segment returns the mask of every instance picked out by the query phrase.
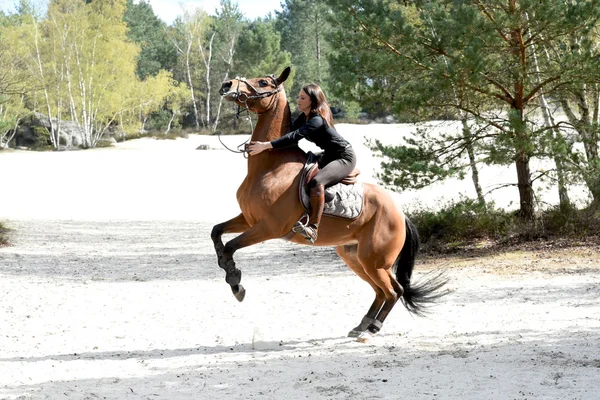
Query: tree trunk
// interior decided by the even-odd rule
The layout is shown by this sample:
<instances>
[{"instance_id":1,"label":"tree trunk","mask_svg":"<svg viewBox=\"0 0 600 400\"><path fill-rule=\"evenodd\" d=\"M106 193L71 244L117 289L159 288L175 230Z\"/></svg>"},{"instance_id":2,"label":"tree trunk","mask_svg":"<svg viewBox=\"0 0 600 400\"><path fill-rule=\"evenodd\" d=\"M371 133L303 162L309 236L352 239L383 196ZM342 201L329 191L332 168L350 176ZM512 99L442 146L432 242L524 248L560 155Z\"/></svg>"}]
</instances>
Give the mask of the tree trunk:
<instances>
[{"instance_id":1,"label":"tree trunk","mask_svg":"<svg viewBox=\"0 0 600 400\"><path fill-rule=\"evenodd\" d=\"M530 169L529 164L529 156L525 151L520 151L516 160L516 166L518 181L518 186L520 198L520 204L519 217L525 220L533 220L535 215L534 202L534 195L532 186Z\"/></svg>"},{"instance_id":2,"label":"tree trunk","mask_svg":"<svg viewBox=\"0 0 600 400\"><path fill-rule=\"evenodd\" d=\"M561 210L565 211L569 209L571 204L568 194L566 183L564 164L560 154L558 154L557 147L560 147L565 141L563 135L557 127L553 116L545 96L543 94L539 96L539 101L543 116L546 128L551 130L554 141L558 146L554 145L552 149L553 157L555 163L557 175L557 180L559 199L559 206ZM536 72L535 79L536 83L540 84L540 69L535 45L532 42L531 46L535 71ZM529 22L529 17L528 13L525 13L525 17ZM529 38L532 39L532 34L529 30Z\"/></svg>"},{"instance_id":3,"label":"tree trunk","mask_svg":"<svg viewBox=\"0 0 600 400\"><path fill-rule=\"evenodd\" d=\"M229 59L225 60L227 64L227 68L223 80L223 82L227 80L231 67L233 61L233 57L235 52L235 47L236 37L232 36L229 49L228 50L228 58ZM223 101L223 97L220 96L217 111L212 130L214 132L216 132L220 117L221 110Z\"/></svg>"},{"instance_id":4,"label":"tree trunk","mask_svg":"<svg viewBox=\"0 0 600 400\"><path fill-rule=\"evenodd\" d=\"M461 101L455 83L452 83L452 87L454 99L454 105L460 113L462 126L463 126L462 133L469 160L469 165L471 169L472 180L474 185L478 200L481 205L485 205L486 204L479 180L479 176L476 157L473 145L473 141L470 128L468 124L468 114L460 109ZM431 31L434 37L437 37L436 31L434 30L433 23L431 23L431 17L428 18L431 25ZM446 68L449 69L448 57L444 56L443 59Z\"/></svg>"},{"instance_id":5,"label":"tree trunk","mask_svg":"<svg viewBox=\"0 0 600 400\"><path fill-rule=\"evenodd\" d=\"M469 163L471 170L472 174L472 179L476 192L479 204L485 205L485 199L481 187L479 180L479 176L475 154L473 147L473 143L472 138L471 131L469 127L467 117L465 112L461 118L461 120L463 127L463 136L469 159Z\"/></svg>"},{"instance_id":6,"label":"tree trunk","mask_svg":"<svg viewBox=\"0 0 600 400\"><path fill-rule=\"evenodd\" d=\"M186 66L188 83L190 91L191 98L194 111L196 129L199 130L200 128L200 120L194 91L194 87L192 82L190 62L189 58L190 56L190 49L189 47L186 53ZM191 47L191 44L188 46Z\"/></svg>"},{"instance_id":7,"label":"tree trunk","mask_svg":"<svg viewBox=\"0 0 600 400\"><path fill-rule=\"evenodd\" d=\"M531 139L528 133L524 117L527 103L524 94L527 71L527 60L526 47L523 38L523 33L521 27L515 27L510 33L510 37L513 51L512 54L514 62L512 71L513 79L513 88L514 92L511 104L514 114L510 117L511 121L511 127L514 133L514 142L516 154L515 162L517 171L517 182L519 191L520 203L519 215L524 220L533 220L535 216L534 195L531 178L529 149L531 146ZM519 12L517 8L516 0L509 0L508 9L509 14L516 16Z\"/></svg>"},{"instance_id":8,"label":"tree trunk","mask_svg":"<svg viewBox=\"0 0 600 400\"><path fill-rule=\"evenodd\" d=\"M48 116L49 120L51 141L54 148L57 149L58 147L58 133L52 121L52 115L50 103L50 100L46 86L45 78L42 64L40 50L39 51L38 33L37 24L34 17L33 21L35 29L35 43L37 62L39 70L41 80L44 87L43 91L46 102Z\"/></svg>"},{"instance_id":9,"label":"tree trunk","mask_svg":"<svg viewBox=\"0 0 600 400\"><path fill-rule=\"evenodd\" d=\"M597 210L600 209L600 157L599 157L597 124L592 122L589 116L589 108L586 112L587 104L587 100L582 102L585 98L585 93L580 92L576 97L578 107L581 111L581 118L576 116L568 102L565 98L560 99L561 106L569 121L576 130L584 146L587 164L583 172L586 185L592 196L592 208Z\"/></svg>"},{"instance_id":10,"label":"tree trunk","mask_svg":"<svg viewBox=\"0 0 600 400\"><path fill-rule=\"evenodd\" d=\"M205 103L206 111L206 122L204 126L210 127L211 123L210 112L211 90L210 75L211 70L212 52L212 48L213 42L216 32L213 32L209 42L209 46L208 55L205 55L201 40L199 43L199 49L203 59L205 65L206 71L205 75L206 93L206 105Z\"/></svg>"},{"instance_id":11,"label":"tree trunk","mask_svg":"<svg viewBox=\"0 0 600 400\"><path fill-rule=\"evenodd\" d=\"M318 7L315 7L315 26L316 44L316 48L317 70L317 76L320 82L322 81L321 70L321 44L319 32L320 27L319 22L319 12Z\"/></svg>"},{"instance_id":12,"label":"tree trunk","mask_svg":"<svg viewBox=\"0 0 600 400\"><path fill-rule=\"evenodd\" d=\"M172 124L172 123L175 117L175 112L173 112L169 122L166 130L164 134L165 134L165 137L169 132L171 128Z\"/></svg>"}]
</instances>

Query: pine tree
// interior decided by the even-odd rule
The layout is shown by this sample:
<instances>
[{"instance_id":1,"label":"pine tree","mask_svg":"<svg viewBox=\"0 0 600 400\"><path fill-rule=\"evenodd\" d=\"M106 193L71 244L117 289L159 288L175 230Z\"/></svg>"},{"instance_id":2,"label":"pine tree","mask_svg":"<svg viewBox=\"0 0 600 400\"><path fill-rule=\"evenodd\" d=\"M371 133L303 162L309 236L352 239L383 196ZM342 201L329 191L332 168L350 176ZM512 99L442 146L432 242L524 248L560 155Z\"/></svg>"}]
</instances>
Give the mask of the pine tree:
<instances>
[{"instance_id":1,"label":"pine tree","mask_svg":"<svg viewBox=\"0 0 600 400\"><path fill-rule=\"evenodd\" d=\"M176 61L177 53L175 48L166 33L166 24L156 16L149 2L143 1L136 3L131 0L127 0L127 7L123 18L129 28L127 36L140 46L140 52L137 59L137 64L136 73L140 79L144 79L148 76L154 76L158 74L160 70L172 71Z\"/></svg>"},{"instance_id":2,"label":"pine tree","mask_svg":"<svg viewBox=\"0 0 600 400\"><path fill-rule=\"evenodd\" d=\"M285 0L282 4L282 11L276 13L276 28L281 34L282 49L291 54L291 62L295 72L295 83L291 88L291 92L295 95L306 84L312 82L319 84L327 94L330 79L328 58L332 51L332 47L328 39L331 32L331 10L327 2L323 0Z\"/></svg>"},{"instance_id":3,"label":"pine tree","mask_svg":"<svg viewBox=\"0 0 600 400\"><path fill-rule=\"evenodd\" d=\"M367 65L356 66L356 57L346 51L336 59L336 66L357 77L353 82L366 93L376 93L377 84L370 81L371 77L382 79L367 68L375 65L374 72L385 72L385 58L393 58L389 68L397 78L384 100L390 99L396 111L425 109L433 104L451 106L458 112L468 113L488 126L488 130L479 141L486 162L503 164L514 163L517 174L520 214L525 219L533 219L535 212L533 182L536 178L530 169L530 159L547 157L552 151L548 144L546 132L555 127L541 126L536 119L539 95L554 93L563 86L582 79L579 73L583 65L565 60L547 64L543 70L536 70L531 60L533 52L540 53L550 40L555 44L568 38L574 33L588 30L596 24L600 9L598 1L568 3L508 0L487 2L445 1L416 2L417 7L406 7L389 1L364 1L359 7L353 2L337 0L338 15L353 23L354 31L348 35L361 57L368 60ZM587 58L584 69L590 72L589 79L593 80L598 61ZM388 56L380 55L383 49Z\"/></svg>"}]
</instances>

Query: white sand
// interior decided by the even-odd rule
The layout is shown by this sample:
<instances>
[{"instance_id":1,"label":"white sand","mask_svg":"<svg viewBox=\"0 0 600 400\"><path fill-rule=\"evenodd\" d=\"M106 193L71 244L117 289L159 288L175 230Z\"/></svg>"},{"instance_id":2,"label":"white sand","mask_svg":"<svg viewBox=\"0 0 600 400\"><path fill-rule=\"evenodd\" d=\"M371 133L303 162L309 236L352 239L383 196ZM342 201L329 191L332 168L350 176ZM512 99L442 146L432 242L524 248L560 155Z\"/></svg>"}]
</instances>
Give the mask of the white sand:
<instances>
[{"instance_id":1,"label":"white sand","mask_svg":"<svg viewBox=\"0 0 600 400\"><path fill-rule=\"evenodd\" d=\"M559 251L463 260L431 260L419 263L416 278L432 268L446 268L453 290L425 319L412 317L398 304L379 337L365 346L344 337L360 320L373 299L371 289L347 269L331 249L315 249L274 241L239 251L236 256L248 294L243 304L234 299L217 264L209 234L213 225L239 213L234 194L245 173L245 159L223 150L197 151L199 143L220 147L215 137L194 137L175 141L137 140L109 149L52 153L0 152L0 219L13 228L14 246L0 249L0 399L439 399L600 399L600 267L595 250L572 259ZM356 146L365 180L371 180L375 162L362 143L364 134L394 141L394 133L406 131L407 126L341 126L341 130ZM397 198L406 205L418 198L432 202L470 188L469 181L419 193L407 192ZM241 144L247 137L224 137L229 145ZM504 200L515 201L511 192Z\"/></svg>"}]
</instances>

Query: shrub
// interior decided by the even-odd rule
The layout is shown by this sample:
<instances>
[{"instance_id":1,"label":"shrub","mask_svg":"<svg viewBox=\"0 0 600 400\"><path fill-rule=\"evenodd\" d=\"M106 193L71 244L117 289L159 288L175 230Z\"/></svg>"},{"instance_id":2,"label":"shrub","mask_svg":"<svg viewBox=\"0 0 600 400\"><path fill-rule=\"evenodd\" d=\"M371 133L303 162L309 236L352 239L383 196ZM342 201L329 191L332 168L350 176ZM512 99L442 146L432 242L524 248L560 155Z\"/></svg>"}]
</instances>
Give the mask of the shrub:
<instances>
[{"instance_id":1,"label":"shrub","mask_svg":"<svg viewBox=\"0 0 600 400\"><path fill-rule=\"evenodd\" d=\"M600 217L591 210L587 209L579 210L575 208L561 208L556 206L540 212L535 222L535 232L529 232L529 236L537 236L543 238L562 236L594 236L600 234Z\"/></svg>"},{"instance_id":2,"label":"shrub","mask_svg":"<svg viewBox=\"0 0 600 400\"><path fill-rule=\"evenodd\" d=\"M474 247L480 247L480 242L485 241L487 247L500 247L541 240L566 240L600 236L600 215L588 209L580 210L573 208L562 209L558 206L539 211L535 220L531 221L524 221L518 218L517 213L496 208L493 203L481 204L474 200L463 198L456 202L450 202L446 204L439 210L418 209L408 214L418 228L422 243L425 250L436 252L454 251L461 248Z\"/></svg>"},{"instance_id":3,"label":"shrub","mask_svg":"<svg viewBox=\"0 0 600 400\"><path fill-rule=\"evenodd\" d=\"M34 126L33 131L35 135L35 143L32 144L31 148L38 150L44 150L51 149L52 142L51 138L50 133L47 128L40 126Z\"/></svg>"},{"instance_id":4,"label":"shrub","mask_svg":"<svg viewBox=\"0 0 600 400\"><path fill-rule=\"evenodd\" d=\"M472 241L476 239L498 239L508 234L516 222L514 214L496 208L493 203L483 204L471 199L462 199L457 202L444 205L439 211L425 210L418 210L411 213L410 217L418 228L423 244L432 241L447 243L458 241L464 242Z\"/></svg>"},{"instance_id":5,"label":"shrub","mask_svg":"<svg viewBox=\"0 0 600 400\"><path fill-rule=\"evenodd\" d=\"M8 245L8 237L7 235L9 230L1 221L0 224L0 247Z\"/></svg>"}]
</instances>

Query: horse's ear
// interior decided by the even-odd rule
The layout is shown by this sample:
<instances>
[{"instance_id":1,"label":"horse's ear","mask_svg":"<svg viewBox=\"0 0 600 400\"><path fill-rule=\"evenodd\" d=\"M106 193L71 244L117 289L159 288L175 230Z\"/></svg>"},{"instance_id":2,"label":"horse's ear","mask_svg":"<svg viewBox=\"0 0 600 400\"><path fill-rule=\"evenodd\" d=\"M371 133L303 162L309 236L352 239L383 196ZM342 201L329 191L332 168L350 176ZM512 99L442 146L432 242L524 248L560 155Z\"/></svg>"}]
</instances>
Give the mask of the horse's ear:
<instances>
[{"instance_id":1,"label":"horse's ear","mask_svg":"<svg viewBox=\"0 0 600 400\"><path fill-rule=\"evenodd\" d=\"M280 75L276 80L278 85L279 85L286 81L289 76L291 71L291 66L290 68L289 66L285 68Z\"/></svg>"}]
</instances>

